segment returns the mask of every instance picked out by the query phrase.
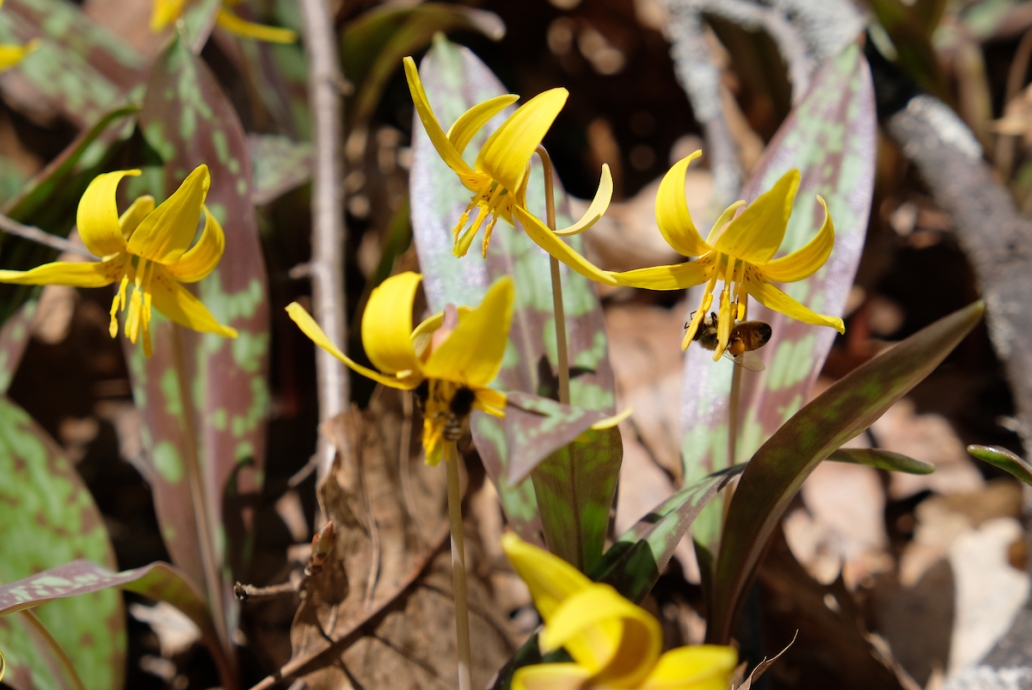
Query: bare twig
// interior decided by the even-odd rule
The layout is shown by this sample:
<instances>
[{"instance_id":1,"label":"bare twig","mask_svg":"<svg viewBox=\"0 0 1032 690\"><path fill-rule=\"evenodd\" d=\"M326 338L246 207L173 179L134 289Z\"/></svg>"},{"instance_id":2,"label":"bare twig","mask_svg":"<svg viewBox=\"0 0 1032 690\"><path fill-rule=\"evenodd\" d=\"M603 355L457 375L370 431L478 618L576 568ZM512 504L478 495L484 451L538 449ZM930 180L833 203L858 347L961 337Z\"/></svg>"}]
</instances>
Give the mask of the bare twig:
<instances>
[{"instance_id":1,"label":"bare twig","mask_svg":"<svg viewBox=\"0 0 1032 690\"><path fill-rule=\"evenodd\" d=\"M297 580L268 586L258 586L237 582L234 586L234 594L237 600L242 601L271 599L296 594L301 590L306 582L306 579L298 578Z\"/></svg>"},{"instance_id":2,"label":"bare twig","mask_svg":"<svg viewBox=\"0 0 1032 690\"><path fill-rule=\"evenodd\" d=\"M342 99L338 85L344 81L338 61L334 21L326 0L301 0L300 5L308 62L309 102L313 120L312 258L309 265L313 291L312 313L331 341L346 351L346 323L344 285L344 242L345 232L343 212ZM316 348L318 396L320 419L331 419L345 410L350 396L347 368L324 349ZM334 455L333 446L328 440L320 438L318 475L321 479L329 472Z\"/></svg>"},{"instance_id":3,"label":"bare twig","mask_svg":"<svg viewBox=\"0 0 1032 690\"><path fill-rule=\"evenodd\" d=\"M22 224L4 215L0 215L0 231L32 241L66 253L73 253L94 260L98 260L95 256L80 244L52 234L35 227Z\"/></svg>"}]
</instances>

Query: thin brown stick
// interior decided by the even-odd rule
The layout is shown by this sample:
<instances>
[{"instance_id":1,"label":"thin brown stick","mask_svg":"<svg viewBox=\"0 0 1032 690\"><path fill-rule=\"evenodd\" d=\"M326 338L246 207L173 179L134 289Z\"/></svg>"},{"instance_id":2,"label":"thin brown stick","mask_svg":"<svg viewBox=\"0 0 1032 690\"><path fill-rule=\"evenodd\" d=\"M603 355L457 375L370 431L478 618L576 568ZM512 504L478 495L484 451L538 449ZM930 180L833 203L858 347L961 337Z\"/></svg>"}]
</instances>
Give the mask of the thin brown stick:
<instances>
[{"instance_id":1,"label":"thin brown stick","mask_svg":"<svg viewBox=\"0 0 1032 690\"><path fill-rule=\"evenodd\" d=\"M346 352L346 324L344 282L344 243L342 134L343 110L341 94L336 85L343 81L338 59L338 50L333 17L326 0L303 0L299 3L303 22L303 33L308 59L309 104L313 119L312 254L309 269L312 286L312 314L332 342ZM346 367L325 350L316 347L316 361L319 413L322 420L332 419L345 410L349 399L349 381ZM320 479L329 473L335 450L329 441L320 436L318 475Z\"/></svg>"},{"instance_id":2,"label":"thin brown stick","mask_svg":"<svg viewBox=\"0 0 1032 690\"><path fill-rule=\"evenodd\" d=\"M449 520L451 534L452 568L458 661L458 690L472 690L471 672L471 658L465 558L464 553L464 541L461 503L462 499L458 464L459 460L455 441L445 441L445 463L447 467Z\"/></svg>"},{"instance_id":3,"label":"thin brown stick","mask_svg":"<svg viewBox=\"0 0 1032 690\"><path fill-rule=\"evenodd\" d=\"M22 224L0 213L0 231L26 239L62 252L76 254L92 260L99 260L82 245L67 239L57 236L35 227Z\"/></svg>"},{"instance_id":4,"label":"thin brown stick","mask_svg":"<svg viewBox=\"0 0 1032 690\"><path fill-rule=\"evenodd\" d=\"M560 269L558 260L550 254L550 270L553 299L553 306L557 345L559 402L570 405L568 348ZM546 222L550 230L556 231L554 192L554 169L549 155L543 145L538 145L537 153L543 164L546 204Z\"/></svg>"},{"instance_id":5,"label":"thin brown stick","mask_svg":"<svg viewBox=\"0 0 1032 690\"><path fill-rule=\"evenodd\" d=\"M263 587L236 582L234 586L234 594L239 601L260 600L283 597L284 596L297 594L306 582L306 579L298 579L298 582L287 582Z\"/></svg>"}]
</instances>

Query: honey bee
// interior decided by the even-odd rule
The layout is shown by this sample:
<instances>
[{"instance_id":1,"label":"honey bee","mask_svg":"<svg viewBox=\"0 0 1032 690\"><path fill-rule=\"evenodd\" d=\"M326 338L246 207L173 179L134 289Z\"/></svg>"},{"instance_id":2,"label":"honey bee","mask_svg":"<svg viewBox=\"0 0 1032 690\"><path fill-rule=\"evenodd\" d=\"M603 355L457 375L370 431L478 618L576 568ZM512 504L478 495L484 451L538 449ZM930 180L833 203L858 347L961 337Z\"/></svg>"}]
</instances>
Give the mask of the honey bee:
<instances>
[{"instance_id":1,"label":"honey bee","mask_svg":"<svg viewBox=\"0 0 1032 690\"><path fill-rule=\"evenodd\" d=\"M723 354L724 357L751 371L762 371L766 368L755 351L764 346L771 338L772 330L769 324L761 321L744 321L735 323L731 330L727 346ZM693 342L697 342L706 350L715 351L718 346L718 315L712 312L704 318L694 336Z\"/></svg>"}]
</instances>

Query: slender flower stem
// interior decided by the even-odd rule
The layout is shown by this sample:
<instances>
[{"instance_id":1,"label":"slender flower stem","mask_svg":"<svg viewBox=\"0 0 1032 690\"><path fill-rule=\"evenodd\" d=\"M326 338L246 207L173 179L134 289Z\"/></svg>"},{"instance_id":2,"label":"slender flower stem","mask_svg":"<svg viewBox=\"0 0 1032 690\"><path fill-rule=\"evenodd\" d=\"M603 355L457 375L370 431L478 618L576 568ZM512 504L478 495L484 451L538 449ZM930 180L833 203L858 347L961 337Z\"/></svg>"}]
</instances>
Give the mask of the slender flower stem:
<instances>
[{"instance_id":1,"label":"slender flower stem","mask_svg":"<svg viewBox=\"0 0 1032 690\"><path fill-rule=\"evenodd\" d=\"M550 264L554 315L558 356L558 368L559 402L570 405L568 349L561 279L559 262L554 256L550 256ZM555 232L556 228L554 193L554 169L549 155L542 145L538 145L536 151L543 164L545 183L546 209L546 222L549 229Z\"/></svg>"},{"instance_id":2,"label":"slender flower stem","mask_svg":"<svg viewBox=\"0 0 1032 690\"><path fill-rule=\"evenodd\" d=\"M463 526L457 449L455 441L444 441L445 462L447 469L448 505L450 522L453 583L458 655L458 690L471 690L471 659L466 575L464 553Z\"/></svg>"},{"instance_id":3,"label":"slender flower stem","mask_svg":"<svg viewBox=\"0 0 1032 690\"><path fill-rule=\"evenodd\" d=\"M59 643L33 611L27 609L21 611L23 618L47 644L67 675L73 690L86 690L78 674L73 663ZM2 678L5 665L0 655L0 678Z\"/></svg>"},{"instance_id":4,"label":"slender flower stem","mask_svg":"<svg viewBox=\"0 0 1032 690\"><path fill-rule=\"evenodd\" d=\"M60 251L79 255L91 260L99 260L85 246L67 239L52 234L35 227L22 224L0 213L0 231L17 236Z\"/></svg>"}]
</instances>

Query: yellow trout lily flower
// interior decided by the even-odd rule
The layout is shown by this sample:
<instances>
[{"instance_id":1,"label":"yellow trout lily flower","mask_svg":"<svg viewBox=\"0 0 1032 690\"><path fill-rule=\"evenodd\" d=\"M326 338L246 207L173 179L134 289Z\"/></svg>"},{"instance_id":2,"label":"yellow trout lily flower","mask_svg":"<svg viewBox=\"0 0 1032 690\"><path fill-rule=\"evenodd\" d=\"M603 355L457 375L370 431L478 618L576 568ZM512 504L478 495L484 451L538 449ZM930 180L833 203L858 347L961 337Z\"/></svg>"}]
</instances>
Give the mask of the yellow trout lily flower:
<instances>
[{"instance_id":1,"label":"yellow trout lily flower","mask_svg":"<svg viewBox=\"0 0 1032 690\"><path fill-rule=\"evenodd\" d=\"M0 72L4 71L18 64L25 57L32 52L39 46L39 39L33 39L23 46L12 44L4 44L0 45ZM0 9L2 7L4 0L0 0Z\"/></svg>"},{"instance_id":2,"label":"yellow trout lily flower","mask_svg":"<svg viewBox=\"0 0 1032 690\"><path fill-rule=\"evenodd\" d=\"M437 464L441 459L442 438L464 426L471 411L475 408L497 417L504 417L506 395L488 387L499 371L507 344L513 311L514 287L511 278L502 278L493 284L477 309L459 308L453 330L445 332L445 314L435 314L413 329L412 324L413 303L422 275L412 272L406 272L389 278L372 291L362 318L361 334L365 353L379 372L360 365L341 352L306 311L296 301L287 307L288 314L311 340L356 372L388 387L425 392L423 442L428 464Z\"/></svg>"},{"instance_id":3,"label":"yellow trout lily flower","mask_svg":"<svg viewBox=\"0 0 1032 690\"><path fill-rule=\"evenodd\" d=\"M603 165L600 184L594 199L582 218L572 226L555 233L526 209L526 195L531 158L567 99L567 89L557 88L541 93L516 110L485 142L471 167L463 158L465 148L479 131L495 116L518 99L517 95L498 96L472 107L457 119L446 133L433 112L421 82L417 67L410 56L403 59L406 75L416 111L433 145L443 160L458 176L463 185L474 194L470 203L453 230L455 242L453 253L458 258L466 254L481 226L486 222L482 253L485 258L494 226L500 217L513 226L516 218L532 240L554 257L585 277L598 282L615 284L608 273L598 269L557 237L577 234L590 228L603 215L611 200L613 185L608 165ZM470 224L470 215L475 208L478 214Z\"/></svg>"},{"instance_id":4,"label":"yellow trout lily flower","mask_svg":"<svg viewBox=\"0 0 1032 690\"><path fill-rule=\"evenodd\" d=\"M144 351L148 357L152 354L150 331L151 309L155 308L175 323L200 332L209 332L230 338L237 338L237 331L218 322L201 301L179 283L194 283L204 278L218 265L224 250L225 240L222 227L203 204L211 181L207 166L201 165L193 171L170 197L156 208L152 196L141 196L119 217L115 197L117 184L125 177L141 175L139 170L116 171L99 175L88 186L79 203L77 214L78 231L86 249L103 259L95 262L52 262L24 272L0 270L0 282L27 285L57 284L78 287L102 287L121 281L111 307L110 335L116 337L118 329L117 313L129 307L124 331L134 345L142 331ZM202 209L205 216L205 225L199 241L193 242ZM127 287L131 281L134 289L127 302Z\"/></svg>"},{"instance_id":5,"label":"yellow trout lily flower","mask_svg":"<svg viewBox=\"0 0 1032 690\"><path fill-rule=\"evenodd\" d=\"M288 44L297 41L297 34L293 30L267 26L243 20L226 8L239 4L243 0L224 0L216 16L217 25L232 33L244 37L270 42ZM185 7L192 0L155 0L150 24L152 32L158 33L183 15Z\"/></svg>"},{"instance_id":6,"label":"yellow trout lily flower","mask_svg":"<svg viewBox=\"0 0 1032 690\"><path fill-rule=\"evenodd\" d=\"M674 165L662 180L656 199L656 218L659 229L670 246L682 255L700 257L695 261L610 274L619 284L656 290L675 290L706 283L706 293L681 342L683 350L691 343L700 324L710 310L717 281L722 279L718 317L718 344L713 361L719 359L727 345L734 322L745 318L746 294L771 309L808 324L832 327L842 334L845 326L840 318L815 313L773 285L771 281L785 283L799 281L811 276L825 264L834 246L834 227L824 199L816 196L826 215L816 236L804 247L784 257L773 259L783 240L800 180L799 172L793 169L780 178L774 186L739 213L745 202L738 201L723 212L704 241L690 217L684 190L687 166L702 153L698 151Z\"/></svg>"},{"instance_id":7,"label":"yellow trout lily flower","mask_svg":"<svg viewBox=\"0 0 1032 690\"><path fill-rule=\"evenodd\" d=\"M545 626L539 637L541 652L548 653L564 647L573 659L574 663L551 663L524 667L516 671L512 681L512 690L726 690L737 661L737 652L731 647L707 645L682 647L663 653L660 623L650 614L621 596L609 585L595 583L557 556L523 541L513 533L503 535L502 546L517 573L527 584Z\"/></svg>"}]
</instances>

